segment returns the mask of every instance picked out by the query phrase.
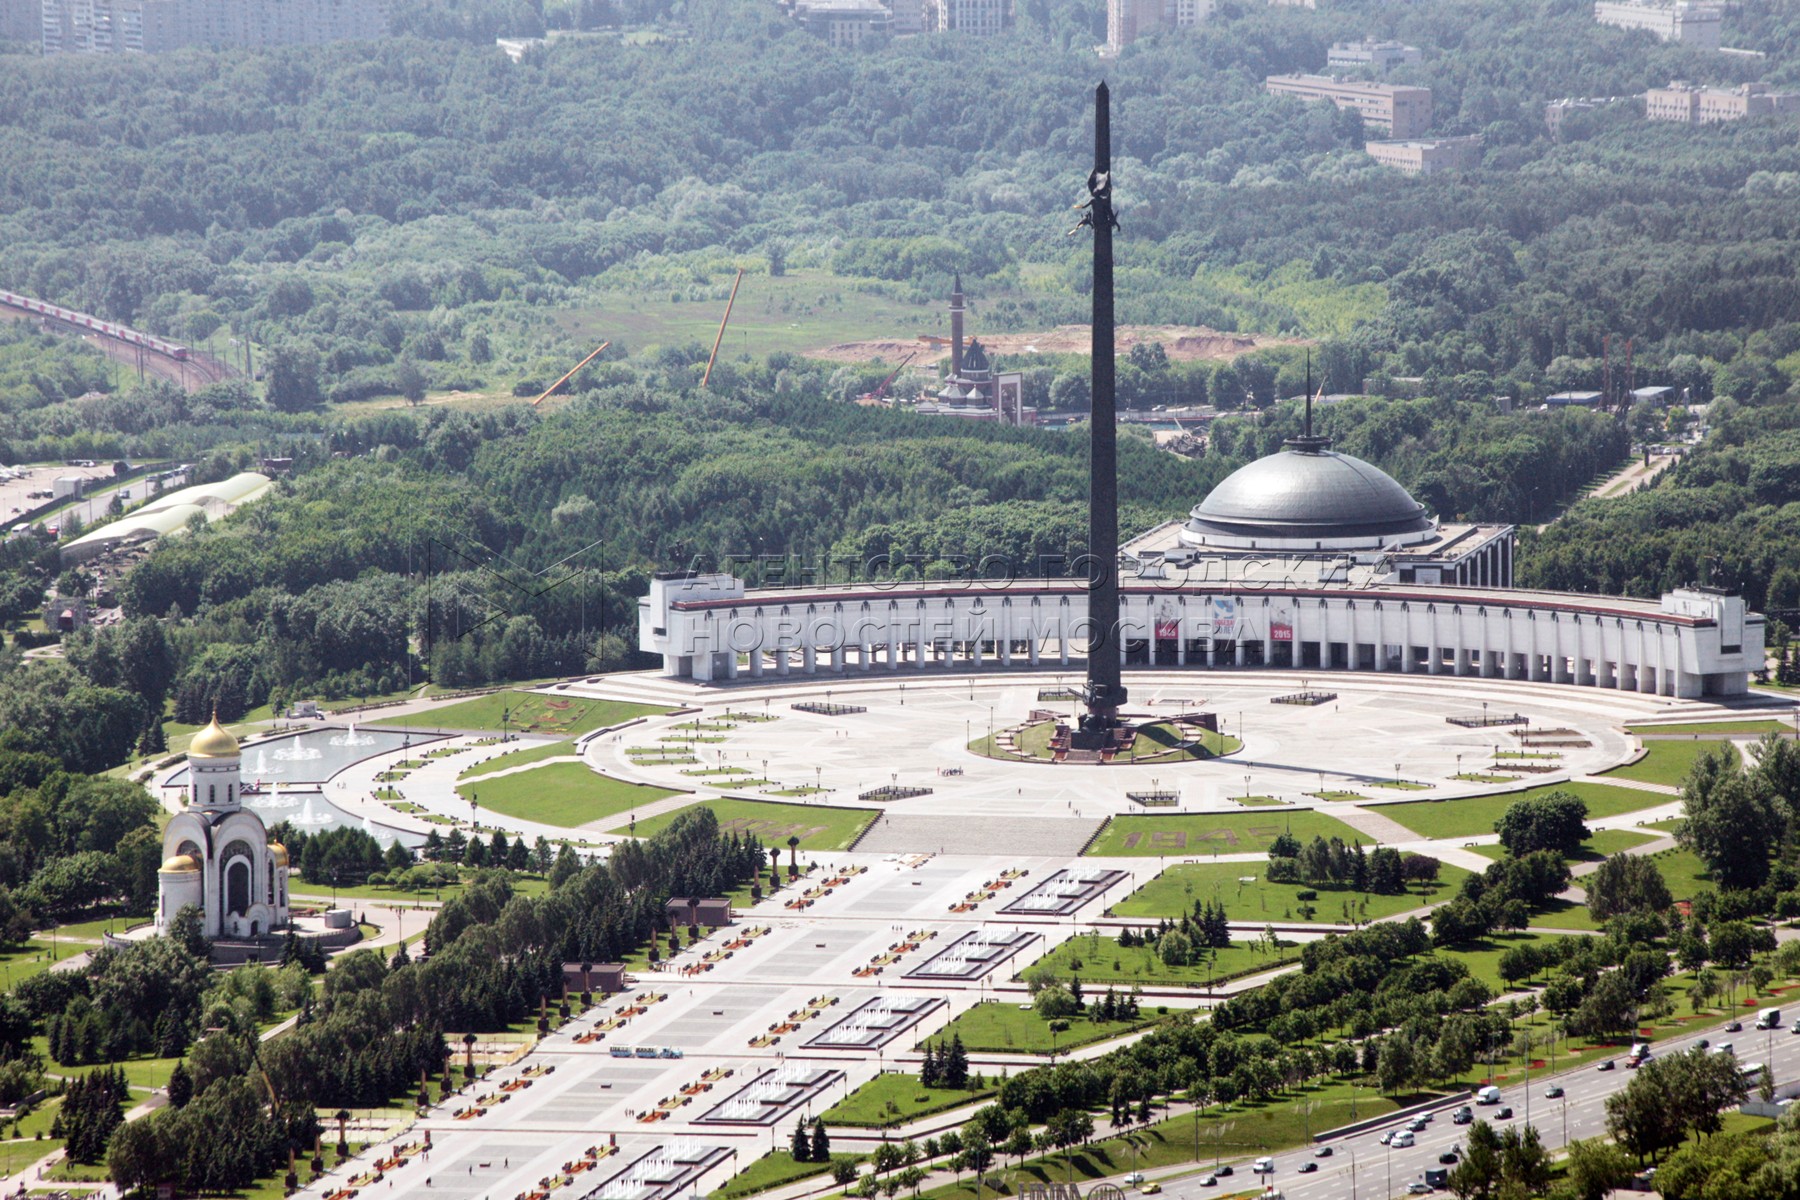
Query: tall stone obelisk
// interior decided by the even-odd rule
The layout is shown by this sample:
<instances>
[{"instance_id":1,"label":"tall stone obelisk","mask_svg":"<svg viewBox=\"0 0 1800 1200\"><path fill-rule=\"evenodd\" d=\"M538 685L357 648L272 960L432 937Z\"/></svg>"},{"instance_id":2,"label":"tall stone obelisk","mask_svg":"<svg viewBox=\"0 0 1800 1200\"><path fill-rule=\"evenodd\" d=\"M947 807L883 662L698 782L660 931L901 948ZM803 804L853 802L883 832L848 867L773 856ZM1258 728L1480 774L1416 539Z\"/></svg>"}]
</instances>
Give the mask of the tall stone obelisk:
<instances>
[{"instance_id":1,"label":"tall stone obelisk","mask_svg":"<svg viewBox=\"0 0 1800 1200\"><path fill-rule=\"evenodd\" d=\"M1080 743L1088 749L1104 742L1117 722L1117 715L1127 696L1121 681L1118 579L1118 511L1116 462L1115 345L1113 231L1117 226L1112 203L1109 91L1104 81L1095 90L1095 163L1088 181L1089 198L1084 222L1093 232L1092 325L1091 329L1090 504L1086 713L1081 722Z\"/></svg>"}]
</instances>

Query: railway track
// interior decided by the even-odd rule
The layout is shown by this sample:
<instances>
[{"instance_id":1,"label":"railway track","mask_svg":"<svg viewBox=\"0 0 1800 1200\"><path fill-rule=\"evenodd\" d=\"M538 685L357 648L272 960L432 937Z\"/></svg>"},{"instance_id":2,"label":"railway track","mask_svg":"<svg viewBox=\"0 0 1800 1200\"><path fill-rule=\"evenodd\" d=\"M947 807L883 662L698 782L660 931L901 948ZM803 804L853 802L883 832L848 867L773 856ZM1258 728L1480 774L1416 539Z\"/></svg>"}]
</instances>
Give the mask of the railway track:
<instances>
[{"instance_id":1,"label":"railway track","mask_svg":"<svg viewBox=\"0 0 1800 1200\"><path fill-rule=\"evenodd\" d=\"M161 378L190 392L234 377L238 373L216 357L112 321L0 289L0 319L38 321L45 330L84 338L112 360L137 369L141 374Z\"/></svg>"}]
</instances>

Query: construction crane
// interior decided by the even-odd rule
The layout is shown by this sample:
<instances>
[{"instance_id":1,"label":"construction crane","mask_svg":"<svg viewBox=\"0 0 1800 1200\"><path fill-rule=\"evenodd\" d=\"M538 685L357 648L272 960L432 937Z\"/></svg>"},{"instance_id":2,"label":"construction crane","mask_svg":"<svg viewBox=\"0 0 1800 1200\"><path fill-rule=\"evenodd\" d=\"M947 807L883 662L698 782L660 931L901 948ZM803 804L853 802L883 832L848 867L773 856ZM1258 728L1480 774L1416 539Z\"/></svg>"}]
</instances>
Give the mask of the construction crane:
<instances>
[{"instance_id":1,"label":"construction crane","mask_svg":"<svg viewBox=\"0 0 1800 1200\"><path fill-rule=\"evenodd\" d=\"M902 359L898 365L880 382L876 388L859 396L858 400L864 402L875 402L885 399L892 384L900 372L913 359L917 357L920 351L915 350Z\"/></svg>"},{"instance_id":2,"label":"construction crane","mask_svg":"<svg viewBox=\"0 0 1800 1200\"><path fill-rule=\"evenodd\" d=\"M610 345L610 341L606 341L563 376L554 383L533 401L534 406L539 405L570 379L580 370L606 350Z\"/></svg>"},{"instance_id":3,"label":"construction crane","mask_svg":"<svg viewBox=\"0 0 1800 1200\"><path fill-rule=\"evenodd\" d=\"M703 389L708 386L710 378L735 301L744 272L743 268L738 268L725 312L722 319L701 385Z\"/></svg>"}]
</instances>

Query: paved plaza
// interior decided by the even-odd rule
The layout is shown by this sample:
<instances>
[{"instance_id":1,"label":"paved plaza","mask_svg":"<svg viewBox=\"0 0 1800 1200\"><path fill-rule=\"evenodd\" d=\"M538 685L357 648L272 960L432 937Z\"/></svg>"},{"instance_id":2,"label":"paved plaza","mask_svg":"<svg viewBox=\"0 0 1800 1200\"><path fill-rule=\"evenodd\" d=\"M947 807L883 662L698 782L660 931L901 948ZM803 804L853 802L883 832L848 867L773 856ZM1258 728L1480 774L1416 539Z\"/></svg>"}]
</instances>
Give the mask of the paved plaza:
<instances>
[{"instance_id":1,"label":"paved plaza","mask_svg":"<svg viewBox=\"0 0 1800 1200\"><path fill-rule=\"evenodd\" d=\"M1591 776L1635 755L1639 746L1622 725L1647 718L1698 719L1728 712L1710 704L1561 686L1469 679L1337 675L1308 682L1339 697L1314 708L1270 702L1299 688L1294 673L1247 673L1190 679L1166 673L1128 676L1134 715L1211 710L1243 749L1218 760L1145 765L1076 766L997 761L970 752L969 743L1042 707L1038 691L1075 681L1071 676L988 675L850 684L799 679L726 690L636 675L573 685L564 693L685 705L689 710L583 740L580 760L611 776L690 792L638 810L640 820L715 796L880 808L856 797L882 784L931 789L894 802L855 850L811 853L823 869L866 868L804 909L786 909L784 889L658 970L634 976L631 991L578 1016L475 1090L485 1095L530 1069L555 1068L472 1116L466 1094L422 1120L434 1143L429 1162L412 1161L389 1175L392 1195L511 1200L546 1190L551 1200L654 1200L707 1192L790 1138L795 1123L818 1114L885 1070L917 1070L921 1044L980 1001L1029 1002L1018 973L1080 931L1119 925L1104 912L1166 865L1161 857L1078 858L1105 818L1129 812L1292 813L1316 807L1374 840L1423 849L1472 870L1489 862L1465 846L1420 837L1380 814L1383 801L1472 796ZM441 744L466 748L412 773L402 787L420 813L400 813L367 797L391 752L352 765L323 790L344 811L418 833L430 828L421 814L471 815L453 784L470 763L512 747L474 747L468 735ZM1518 745L1509 727L1465 728L1445 718L1479 716L1521 712L1536 730L1563 730L1555 771L1499 785L1452 778L1492 767L1495 749ZM632 758L697 717L713 740L692 745L700 764L738 765L763 788L715 787L675 766L644 766ZM572 834L600 852L623 820L615 814L574 831L480 812L481 823L530 836ZM1622 828L1676 811L1674 789L1642 783L1644 810L1591 823ZM1161 988L1154 1002L1201 1007L1267 977L1259 974L1206 991ZM1027 1054L972 1054L977 1070L1015 1072L1043 1060ZM705 970L684 971L746 928L768 931ZM880 1135L837 1128L834 1147L865 1152ZM1177 792L1176 807L1143 810L1127 792ZM967 1114L926 1117L893 1137L952 1127ZM851 705L866 710L834 716L792 709L799 701ZM598 1146L599 1163L564 1185L562 1168ZM645 1011L598 1037L596 1028L631 1001ZM309 1196L333 1193L361 1167L331 1173ZM1312 792L1357 792L1359 804L1316 799ZM795 798L767 792L816 783L823 791ZM1331 929L1323 923L1282 936L1306 941ZM1218 859L1251 863L1264 857L1249 847ZM1244 809L1245 794L1279 801L1273 808ZM726 723L727 710L778 719ZM1383 790L1396 776L1417 790Z\"/></svg>"}]
</instances>

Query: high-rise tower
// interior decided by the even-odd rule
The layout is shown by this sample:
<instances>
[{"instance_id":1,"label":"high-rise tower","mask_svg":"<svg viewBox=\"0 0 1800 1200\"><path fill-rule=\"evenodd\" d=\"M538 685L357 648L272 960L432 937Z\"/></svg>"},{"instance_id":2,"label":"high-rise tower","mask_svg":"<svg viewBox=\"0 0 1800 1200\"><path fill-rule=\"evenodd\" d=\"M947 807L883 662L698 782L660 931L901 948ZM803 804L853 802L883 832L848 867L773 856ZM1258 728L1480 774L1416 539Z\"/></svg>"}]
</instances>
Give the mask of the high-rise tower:
<instances>
[{"instance_id":1,"label":"high-rise tower","mask_svg":"<svg viewBox=\"0 0 1800 1200\"><path fill-rule=\"evenodd\" d=\"M963 342L965 302L959 270L955 276L949 307L951 327L951 378L961 377L963 365Z\"/></svg>"}]
</instances>

